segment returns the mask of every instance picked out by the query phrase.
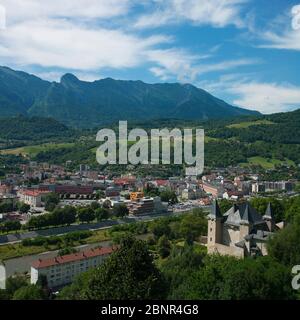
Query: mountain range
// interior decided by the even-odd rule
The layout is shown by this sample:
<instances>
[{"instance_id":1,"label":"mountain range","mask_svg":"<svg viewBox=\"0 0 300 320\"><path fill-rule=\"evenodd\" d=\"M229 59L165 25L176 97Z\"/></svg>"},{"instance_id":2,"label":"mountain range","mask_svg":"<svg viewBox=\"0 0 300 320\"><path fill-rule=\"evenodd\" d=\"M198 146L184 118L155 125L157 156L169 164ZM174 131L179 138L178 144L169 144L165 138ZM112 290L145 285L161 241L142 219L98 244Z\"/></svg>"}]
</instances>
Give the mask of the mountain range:
<instances>
[{"instance_id":1,"label":"mountain range","mask_svg":"<svg viewBox=\"0 0 300 320\"><path fill-rule=\"evenodd\" d=\"M233 106L190 84L168 83L148 84L141 81L134 81L116 80L108 78L91 82L82 81L72 74L66 74L57 82L48 82L28 73L13 70L7 67L0 67L0 113L2 117L13 116L18 114L43 117L51 117L70 126L89 128L122 120L140 120L163 119L202 120L226 118L247 115L258 115L258 112Z\"/></svg>"}]
</instances>

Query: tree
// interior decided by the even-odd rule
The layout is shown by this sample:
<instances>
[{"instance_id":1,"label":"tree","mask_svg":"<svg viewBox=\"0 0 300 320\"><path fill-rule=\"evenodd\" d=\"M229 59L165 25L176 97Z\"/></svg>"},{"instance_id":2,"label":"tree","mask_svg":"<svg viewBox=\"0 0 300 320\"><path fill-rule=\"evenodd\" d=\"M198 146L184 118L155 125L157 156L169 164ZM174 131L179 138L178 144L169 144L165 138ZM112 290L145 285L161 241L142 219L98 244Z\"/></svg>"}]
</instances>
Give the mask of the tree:
<instances>
[{"instance_id":1,"label":"tree","mask_svg":"<svg viewBox=\"0 0 300 320\"><path fill-rule=\"evenodd\" d=\"M17 205L18 210L22 213L27 213L30 209L30 205L26 204L23 202L18 202Z\"/></svg>"},{"instance_id":2,"label":"tree","mask_svg":"<svg viewBox=\"0 0 300 320\"><path fill-rule=\"evenodd\" d=\"M111 207L111 203L110 200L106 200L104 201L103 202L103 208L109 209Z\"/></svg>"},{"instance_id":3,"label":"tree","mask_svg":"<svg viewBox=\"0 0 300 320\"><path fill-rule=\"evenodd\" d=\"M118 217L123 217L129 214L129 211L126 205L125 204L122 204L114 206L113 210L113 214Z\"/></svg>"},{"instance_id":4,"label":"tree","mask_svg":"<svg viewBox=\"0 0 300 320\"><path fill-rule=\"evenodd\" d=\"M171 246L170 242L166 236L164 235L159 238L157 246L158 252L161 258L165 258L169 256L171 250Z\"/></svg>"},{"instance_id":5,"label":"tree","mask_svg":"<svg viewBox=\"0 0 300 320\"><path fill-rule=\"evenodd\" d=\"M41 287L37 285L32 284L20 288L17 290L15 292L13 296L13 300L41 300L46 299L45 293Z\"/></svg>"},{"instance_id":6,"label":"tree","mask_svg":"<svg viewBox=\"0 0 300 320\"><path fill-rule=\"evenodd\" d=\"M132 300L157 299L164 298L166 291L166 287L165 282L161 274L154 264L152 255L150 253L145 242L130 237L126 237L122 242L120 248L109 257L105 261L99 268L95 269L88 281L88 285L84 288L83 296L88 299L103 300L112 299L123 300L127 299Z\"/></svg>"},{"instance_id":7,"label":"tree","mask_svg":"<svg viewBox=\"0 0 300 320\"><path fill-rule=\"evenodd\" d=\"M48 193L44 198L45 205L45 209L48 211L52 211L56 207L60 200L59 197L59 195L55 193Z\"/></svg>"},{"instance_id":8,"label":"tree","mask_svg":"<svg viewBox=\"0 0 300 320\"><path fill-rule=\"evenodd\" d=\"M169 204L174 204L178 203L178 200L175 192L168 189L168 190L163 191L160 193L161 201L171 203Z\"/></svg>"},{"instance_id":9,"label":"tree","mask_svg":"<svg viewBox=\"0 0 300 320\"><path fill-rule=\"evenodd\" d=\"M188 291L188 287L186 287L187 279L189 279L190 275L201 268L203 264L203 259L207 253L203 250L200 254L199 250L195 250L196 246L185 245L184 247L173 246L170 253L168 259L163 260L161 267L161 271L165 277L169 287L169 290L167 299L180 299L184 297L186 292Z\"/></svg>"},{"instance_id":10,"label":"tree","mask_svg":"<svg viewBox=\"0 0 300 320\"><path fill-rule=\"evenodd\" d=\"M291 266L299 264L300 258L300 221L286 226L285 228L277 232L276 232L274 236L270 238L267 244L267 248L269 255L278 261L287 266Z\"/></svg>"},{"instance_id":11,"label":"tree","mask_svg":"<svg viewBox=\"0 0 300 320\"><path fill-rule=\"evenodd\" d=\"M269 203L271 203L272 208L275 218L276 222L281 222L284 218L284 212L285 210L283 202L275 198L253 198L250 203L261 215L264 215L266 210Z\"/></svg>"},{"instance_id":12,"label":"tree","mask_svg":"<svg viewBox=\"0 0 300 320\"><path fill-rule=\"evenodd\" d=\"M202 299L233 300L241 300L258 299L262 300L271 299L292 299L296 297L290 284L291 280L290 269L273 260L271 257L260 257L256 259L248 258L242 260L227 256L212 255L205 258L204 266L197 271L191 273L178 290L181 295L180 299Z\"/></svg>"},{"instance_id":13,"label":"tree","mask_svg":"<svg viewBox=\"0 0 300 320\"><path fill-rule=\"evenodd\" d=\"M76 253L79 251L72 247L66 247L64 248L59 250L58 252L58 256L68 255L69 254Z\"/></svg>"},{"instance_id":14,"label":"tree","mask_svg":"<svg viewBox=\"0 0 300 320\"><path fill-rule=\"evenodd\" d=\"M58 299L63 300L83 300L87 298L83 295L88 290L89 280L93 273L94 273L94 269L90 269L86 272L82 273L75 278L71 285L67 286L66 286L62 289L57 297Z\"/></svg>"},{"instance_id":15,"label":"tree","mask_svg":"<svg viewBox=\"0 0 300 320\"><path fill-rule=\"evenodd\" d=\"M20 275L16 275L18 276L10 277L6 280L6 291L9 296L12 297L16 291L20 288L28 285L28 283L25 277L25 276Z\"/></svg>"},{"instance_id":16,"label":"tree","mask_svg":"<svg viewBox=\"0 0 300 320\"><path fill-rule=\"evenodd\" d=\"M169 238L171 233L171 229L169 225L169 221L167 219L163 219L157 219L153 221L150 225L150 232L151 230L156 240L158 240L161 236L165 235Z\"/></svg>"},{"instance_id":17,"label":"tree","mask_svg":"<svg viewBox=\"0 0 300 320\"><path fill-rule=\"evenodd\" d=\"M76 221L76 217L77 213L75 208L71 206L67 206L62 209L62 224L66 224L69 225L75 222Z\"/></svg>"},{"instance_id":18,"label":"tree","mask_svg":"<svg viewBox=\"0 0 300 320\"><path fill-rule=\"evenodd\" d=\"M12 201L5 201L1 203L0 204L0 213L12 212L14 210L14 206Z\"/></svg>"},{"instance_id":19,"label":"tree","mask_svg":"<svg viewBox=\"0 0 300 320\"><path fill-rule=\"evenodd\" d=\"M0 300L10 300L10 297L6 290L0 289Z\"/></svg>"},{"instance_id":20,"label":"tree","mask_svg":"<svg viewBox=\"0 0 300 320\"><path fill-rule=\"evenodd\" d=\"M201 211L195 210L194 213L184 215L180 224L179 229L180 234L187 240L192 241L190 240L195 240L201 236L202 235L206 235L207 231L207 220L202 210Z\"/></svg>"},{"instance_id":21,"label":"tree","mask_svg":"<svg viewBox=\"0 0 300 320\"><path fill-rule=\"evenodd\" d=\"M90 222L94 220L95 219L95 215L94 211L89 208L80 208L78 211L78 217L81 222Z\"/></svg>"},{"instance_id":22,"label":"tree","mask_svg":"<svg viewBox=\"0 0 300 320\"><path fill-rule=\"evenodd\" d=\"M5 221L3 225L3 231L8 232L13 231L17 231L21 229L21 225L20 221L14 220L12 221Z\"/></svg>"},{"instance_id":23,"label":"tree","mask_svg":"<svg viewBox=\"0 0 300 320\"><path fill-rule=\"evenodd\" d=\"M99 208L101 207L99 203L95 201L93 202L92 202L90 206L93 211L94 209L94 211Z\"/></svg>"},{"instance_id":24,"label":"tree","mask_svg":"<svg viewBox=\"0 0 300 320\"><path fill-rule=\"evenodd\" d=\"M232 206L233 204L233 202L227 199L222 199L219 203L219 207L222 214L226 213Z\"/></svg>"},{"instance_id":25,"label":"tree","mask_svg":"<svg viewBox=\"0 0 300 320\"><path fill-rule=\"evenodd\" d=\"M98 221L105 220L109 218L109 210L105 208L99 208L95 210L95 214L96 218Z\"/></svg>"},{"instance_id":26,"label":"tree","mask_svg":"<svg viewBox=\"0 0 300 320\"><path fill-rule=\"evenodd\" d=\"M286 205L286 211L285 216L286 220L292 222L300 219L300 196L298 196L290 199Z\"/></svg>"}]
</instances>

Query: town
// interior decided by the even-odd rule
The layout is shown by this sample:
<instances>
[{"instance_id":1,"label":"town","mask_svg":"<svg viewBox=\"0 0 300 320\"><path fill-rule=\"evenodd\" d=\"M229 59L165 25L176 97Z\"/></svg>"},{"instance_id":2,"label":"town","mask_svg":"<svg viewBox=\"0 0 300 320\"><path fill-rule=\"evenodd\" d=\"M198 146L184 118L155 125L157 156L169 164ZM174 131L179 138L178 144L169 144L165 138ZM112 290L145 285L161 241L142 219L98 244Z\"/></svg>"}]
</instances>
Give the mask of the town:
<instances>
[{"instance_id":1,"label":"town","mask_svg":"<svg viewBox=\"0 0 300 320\"><path fill-rule=\"evenodd\" d=\"M294 179L286 181L264 181L258 173L248 168L236 167L209 169L200 177L171 177L167 179L159 179L151 176L140 178L131 173L115 176L91 169L88 165L81 164L76 171L68 169L68 161L65 166L31 161L20 166L20 173L8 174L0 181L0 253L3 246L29 242L44 237L60 236L72 232L95 232L108 229L118 225L150 221L165 217L180 216L199 208L205 212L208 220L207 232L201 236L201 243L207 247L209 253L227 254L238 257L256 254L257 249L262 256L267 254L264 244L272 232L284 227L284 222L276 223L270 203L263 217L247 203L252 199L268 196L280 199L299 195L298 181ZM58 255L57 251L27 255L25 260L20 262L21 257L1 258L0 273L0 285L3 290L8 278L23 274L30 278L31 283L36 284L41 275L46 276L49 287L56 290L72 282L77 275L103 263L104 259L114 251L114 244L95 242L73 251L68 250ZM226 219L225 224L218 204L221 200L234 205L224 215ZM251 226L238 230L237 226L249 223L254 226L261 225L254 234Z\"/></svg>"},{"instance_id":2,"label":"town","mask_svg":"<svg viewBox=\"0 0 300 320\"><path fill-rule=\"evenodd\" d=\"M300 48L300 0L142 0L112 0L40 1L1 0L0 8L0 316L40 318L45 314L52 318L143 318L147 316L185 316L210 319L218 313L223 317L234 313L240 317L245 313L244 300L252 301L247 310L257 310L255 300L275 300L276 306L265 303L259 313L262 318L281 312L285 315L296 303L280 306L281 300L300 301Z\"/></svg>"}]
</instances>

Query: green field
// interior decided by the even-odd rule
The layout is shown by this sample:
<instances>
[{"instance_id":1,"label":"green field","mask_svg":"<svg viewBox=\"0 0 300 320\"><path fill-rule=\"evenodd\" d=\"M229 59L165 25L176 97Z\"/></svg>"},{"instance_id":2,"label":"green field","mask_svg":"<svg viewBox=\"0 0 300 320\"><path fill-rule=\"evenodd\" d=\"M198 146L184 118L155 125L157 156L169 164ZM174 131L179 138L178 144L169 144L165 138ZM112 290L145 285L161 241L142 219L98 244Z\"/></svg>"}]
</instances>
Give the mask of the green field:
<instances>
[{"instance_id":1,"label":"green field","mask_svg":"<svg viewBox=\"0 0 300 320\"><path fill-rule=\"evenodd\" d=\"M61 246L55 245L50 245L46 247L44 246L23 246L22 243L16 243L14 244L6 244L0 246L0 261L19 257L23 256L36 254L41 253L47 251L59 250ZM71 246L78 246L84 243L89 244L105 241L110 239L106 230L98 230L93 232L91 236L85 239L80 242L75 240Z\"/></svg>"},{"instance_id":2,"label":"green field","mask_svg":"<svg viewBox=\"0 0 300 320\"><path fill-rule=\"evenodd\" d=\"M248 162L246 163L240 164L243 166L255 165L259 165L265 169L274 169L275 167L275 165L279 165L286 164L291 166L296 164L292 161L288 159L287 159L283 161L276 159L265 158L257 156L256 157L252 157L248 158Z\"/></svg>"},{"instance_id":3,"label":"green field","mask_svg":"<svg viewBox=\"0 0 300 320\"><path fill-rule=\"evenodd\" d=\"M247 128L256 125L271 125L275 123L268 120L258 120L256 121L242 122L240 123L228 125L227 128L238 128L236 129Z\"/></svg>"},{"instance_id":4,"label":"green field","mask_svg":"<svg viewBox=\"0 0 300 320\"><path fill-rule=\"evenodd\" d=\"M12 149L8 149L0 150L0 154L20 155L20 154L24 156L34 156L39 153L42 152L63 148L71 148L76 144L74 143L45 143L47 144L42 144L38 145L28 146Z\"/></svg>"}]
</instances>

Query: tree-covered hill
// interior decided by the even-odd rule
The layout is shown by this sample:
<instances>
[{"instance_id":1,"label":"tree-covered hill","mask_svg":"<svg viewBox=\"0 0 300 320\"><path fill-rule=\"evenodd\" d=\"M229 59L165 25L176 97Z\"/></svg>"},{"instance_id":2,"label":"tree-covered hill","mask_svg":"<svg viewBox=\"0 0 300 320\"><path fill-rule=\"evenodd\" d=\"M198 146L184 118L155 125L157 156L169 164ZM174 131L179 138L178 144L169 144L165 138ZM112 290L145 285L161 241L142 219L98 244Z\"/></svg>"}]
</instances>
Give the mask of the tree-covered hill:
<instances>
[{"instance_id":1,"label":"tree-covered hill","mask_svg":"<svg viewBox=\"0 0 300 320\"><path fill-rule=\"evenodd\" d=\"M99 125L107 125L119 120L143 120L167 118L208 120L206 119L230 118L236 116L259 114L257 112L232 106L201 89L189 84L169 83L148 84L141 81L134 81L116 80L108 78L92 82L81 81L72 74L65 74L59 82L49 82L23 72L15 71L6 67L0 67L0 111L2 115L7 116L20 113L25 115L51 117L71 126L90 128Z\"/></svg>"},{"instance_id":2,"label":"tree-covered hill","mask_svg":"<svg viewBox=\"0 0 300 320\"><path fill-rule=\"evenodd\" d=\"M51 118L33 117L28 117L20 115L19 116L9 117L0 117L0 140L3 142L9 141L20 142L41 142L47 140L52 140L54 141L58 139L68 138L72 136L75 132L74 130L69 128L63 124Z\"/></svg>"},{"instance_id":3,"label":"tree-covered hill","mask_svg":"<svg viewBox=\"0 0 300 320\"><path fill-rule=\"evenodd\" d=\"M293 112L262 116L252 116L226 120L194 121L170 119L161 119L150 121L137 121L128 123L128 130L136 127L143 128L149 132L151 128L196 128L203 127L205 131L205 167L225 167L238 165L252 167L265 171L279 167L295 167L292 176L290 170L272 170L278 173L274 179L296 178L300 176L299 164L300 154L300 109ZM43 162L62 164L71 159L74 169L81 163L86 163L95 168L99 168L96 159L96 150L100 143L96 141L96 129L87 131L79 131L71 130L53 120L49 119L17 117L0 123L0 138L8 137L14 139L25 137L31 140L21 141L23 145L31 146L38 145L34 148L27 147L25 153L32 159ZM179 174L185 171L176 166L136 166L135 173L143 175L151 174L165 177ZM108 166L100 168L116 174L127 171L126 165L121 166ZM43 141L54 142L69 142L43 147L39 147ZM113 123L111 127L118 133L118 123ZM16 154L22 153L16 145ZM11 145L8 154L13 154L13 150Z\"/></svg>"}]
</instances>

